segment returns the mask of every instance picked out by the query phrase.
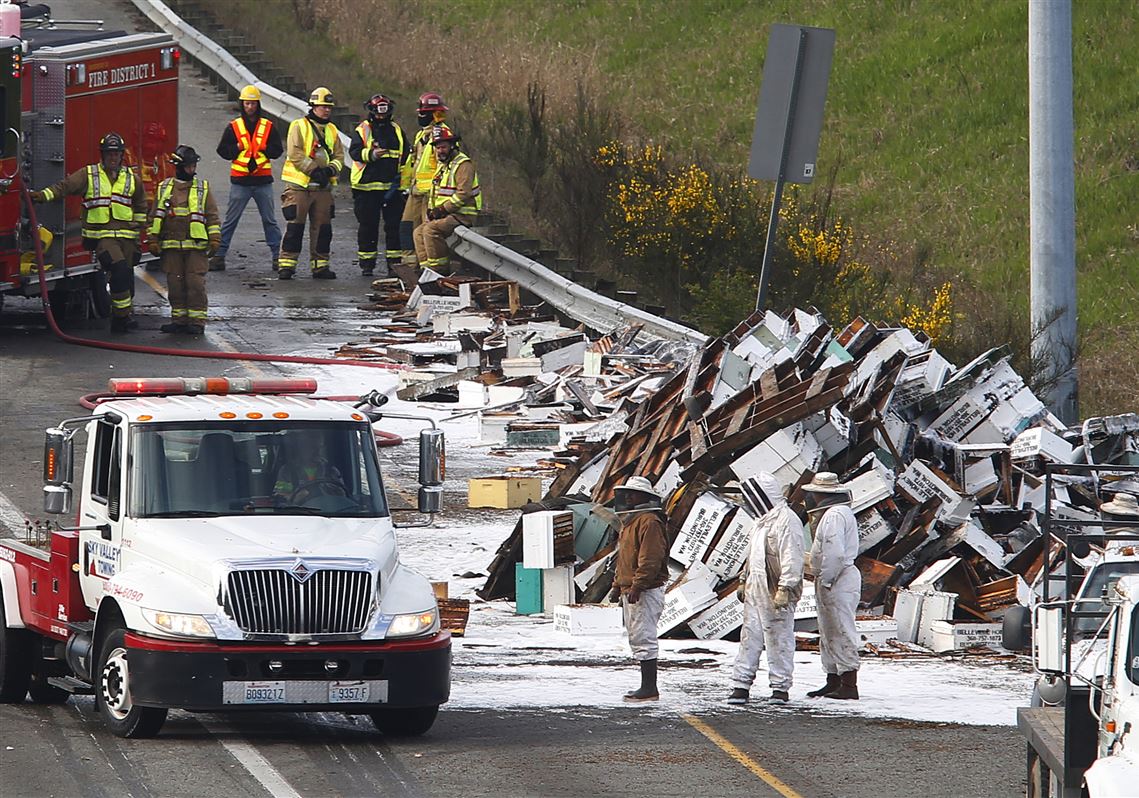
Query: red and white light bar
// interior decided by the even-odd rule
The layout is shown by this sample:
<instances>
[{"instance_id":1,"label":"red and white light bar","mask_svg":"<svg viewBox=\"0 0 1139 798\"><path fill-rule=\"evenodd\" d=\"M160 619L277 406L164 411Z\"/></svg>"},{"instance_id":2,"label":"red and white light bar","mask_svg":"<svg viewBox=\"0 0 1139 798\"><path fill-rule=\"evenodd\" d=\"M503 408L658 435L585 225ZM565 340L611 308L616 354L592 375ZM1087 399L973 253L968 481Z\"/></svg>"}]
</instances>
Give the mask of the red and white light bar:
<instances>
[{"instance_id":1,"label":"red and white light bar","mask_svg":"<svg viewBox=\"0 0 1139 798\"><path fill-rule=\"evenodd\" d=\"M309 378L285 379L263 379L208 377L192 378L145 378L111 379L108 384L110 393L115 397L152 395L243 394L314 394L317 390L317 380Z\"/></svg>"}]
</instances>

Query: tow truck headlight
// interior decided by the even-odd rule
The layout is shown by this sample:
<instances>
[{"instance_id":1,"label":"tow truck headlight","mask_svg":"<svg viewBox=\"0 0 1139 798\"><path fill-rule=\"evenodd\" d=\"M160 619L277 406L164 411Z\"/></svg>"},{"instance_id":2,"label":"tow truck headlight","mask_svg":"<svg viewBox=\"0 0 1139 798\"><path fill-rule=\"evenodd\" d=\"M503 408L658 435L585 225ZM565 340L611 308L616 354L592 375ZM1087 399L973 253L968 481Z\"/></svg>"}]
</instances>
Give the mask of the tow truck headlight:
<instances>
[{"instance_id":1,"label":"tow truck headlight","mask_svg":"<svg viewBox=\"0 0 1139 798\"><path fill-rule=\"evenodd\" d=\"M184 637L214 637L215 633L208 621L202 615L171 613L143 609L143 616L151 625L160 630L169 634Z\"/></svg>"},{"instance_id":2,"label":"tow truck headlight","mask_svg":"<svg viewBox=\"0 0 1139 798\"><path fill-rule=\"evenodd\" d=\"M431 610L419 613L402 614L394 616L387 632L387 637L403 637L419 635L434 631L438 628L439 619L437 608L432 608Z\"/></svg>"}]
</instances>

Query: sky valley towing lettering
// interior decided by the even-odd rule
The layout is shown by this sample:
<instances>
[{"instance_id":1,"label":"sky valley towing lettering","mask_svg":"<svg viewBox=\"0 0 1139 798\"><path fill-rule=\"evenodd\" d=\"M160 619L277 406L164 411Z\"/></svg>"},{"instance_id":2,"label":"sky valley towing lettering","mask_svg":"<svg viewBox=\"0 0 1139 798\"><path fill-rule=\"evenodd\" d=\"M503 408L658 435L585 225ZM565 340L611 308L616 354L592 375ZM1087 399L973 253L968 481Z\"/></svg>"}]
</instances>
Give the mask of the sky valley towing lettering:
<instances>
[{"instance_id":1,"label":"sky valley towing lettering","mask_svg":"<svg viewBox=\"0 0 1139 798\"><path fill-rule=\"evenodd\" d=\"M143 63L128 66L97 70L88 70L88 87L97 88L141 81L148 80L157 76L157 71L154 63Z\"/></svg>"}]
</instances>

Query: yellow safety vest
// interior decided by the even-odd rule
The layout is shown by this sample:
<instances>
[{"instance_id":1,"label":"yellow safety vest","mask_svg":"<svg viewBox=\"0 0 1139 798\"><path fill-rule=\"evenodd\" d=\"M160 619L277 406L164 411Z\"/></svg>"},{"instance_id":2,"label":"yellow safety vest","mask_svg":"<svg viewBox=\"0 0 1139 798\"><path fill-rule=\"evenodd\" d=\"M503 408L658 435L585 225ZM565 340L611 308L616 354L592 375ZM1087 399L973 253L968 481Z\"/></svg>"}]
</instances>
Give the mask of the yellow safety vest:
<instances>
[{"instance_id":1,"label":"yellow safety vest","mask_svg":"<svg viewBox=\"0 0 1139 798\"><path fill-rule=\"evenodd\" d=\"M468 156L459 151L449 163L441 165L433 180L432 190L429 207L433 208L438 207L453 199L457 191L455 176L457 168L460 164L471 160ZM477 214L482 208L482 198L478 175L476 170L473 178L472 187L472 198L464 204L451 212L458 214Z\"/></svg>"},{"instance_id":2,"label":"yellow safety vest","mask_svg":"<svg viewBox=\"0 0 1139 798\"><path fill-rule=\"evenodd\" d=\"M313 159L319 145L314 134L314 123L305 117L294 121L290 125L290 132L294 126L301 125L303 147L307 157ZM310 182L310 176L297 168L287 158L281 172L283 181L293 184L302 188L307 188ZM324 124L324 139L329 155L329 165L338 171L342 164L333 160L333 153L339 132L333 123L330 121ZM339 180L333 175L328 186L335 186Z\"/></svg>"},{"instance_id":3,"label":"yellow safety vest","mask_svg":"<svg viewBox=\"0 0 1139 798\"><path fill-rule=\"evenodd\" d=\"M384 182L380 181L364 183L360 182L367 164L361 161L353 161L351 169L351 186L357 190L388 190L394 187L394 182ZM400 166L398 162L403 153L404 139L402 128L397 124L393 124L397 138L397 148L393 150L385 150L380 159L391 159L397 161L397 173ZM361 153L370 153L373 145L373 137L371 125L366 119L357 126L356 131L360 134L363 144Z\"/></svg>"},{"instance_id":4,"label":"yellow safety vest","mask_svg":"<svg viewBox=\"0 0 1139 798\"><path fill-rule=\"evenodd\" d=\"M109 230L92 227L96 225L106 225L113 219L121 222L144 221L136 218L133 210L132 199L135 189L135 177L132 170L124 166L120 170L116 180L112 181L99 163L87 166L87 187L82 204L85 212L82 233L85 238L136 237L136 232L132 230Z\"/></svg>"},{"instance_id":5,"label":"yellow safety vest","mask_svg":"<svg viewBox=\"0 0 1139 798\"><path fill-rule=\"evenodd\" d=\"M169 178L161 182L157 192L155 215L148 232L152 239L159 236L163 221L169 215L181 217L189 217L189 236L191 240L186 248L180 240L161 240L162 249L204 248L209 234L206 227L205 198L209 189L207 181L194 177L188 195L188 205L184 207L174 207L171 202L174 179ZM215 234L220 236L220 227L216 227Z\"/></svg>"},{"instance_id":6,"label":"yellow safety vest","mask_svg":"<svg viewBox=\"0 0 1139 798\"><path fill-rule=\"evenodd\" d=\"M414 144L416 148L423 146L414 165L413 174L414 187L417 194L427 195L431 191L434 178L438 169L438 164L431 141L431 133L432 125L418 131ZM445 124L441 126L449 130Z\"/></svg>"}]
</instances>

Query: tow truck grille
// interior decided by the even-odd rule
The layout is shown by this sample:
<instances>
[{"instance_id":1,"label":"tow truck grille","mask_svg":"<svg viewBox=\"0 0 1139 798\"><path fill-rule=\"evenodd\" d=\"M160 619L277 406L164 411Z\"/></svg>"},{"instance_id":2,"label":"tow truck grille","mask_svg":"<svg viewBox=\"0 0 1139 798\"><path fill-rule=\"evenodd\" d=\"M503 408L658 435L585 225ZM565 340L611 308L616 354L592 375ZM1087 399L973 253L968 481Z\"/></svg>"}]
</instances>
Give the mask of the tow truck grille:
<instances>
[{"instance_id":1,"label":"tow truck grille","mask_svg":"<svg viewBox=\"0 0 1139 798\"><path fill-rule=\"evenodd\" d=\"M253 634L293 634L312 635L361 633L367 622L374 593L371 574L367 572L338 570L316 570L304 581L298 581L289 571L280 569L232 571L228 576L224 607L227 613L243 631Z\"/></svg>"}]
</instances>

